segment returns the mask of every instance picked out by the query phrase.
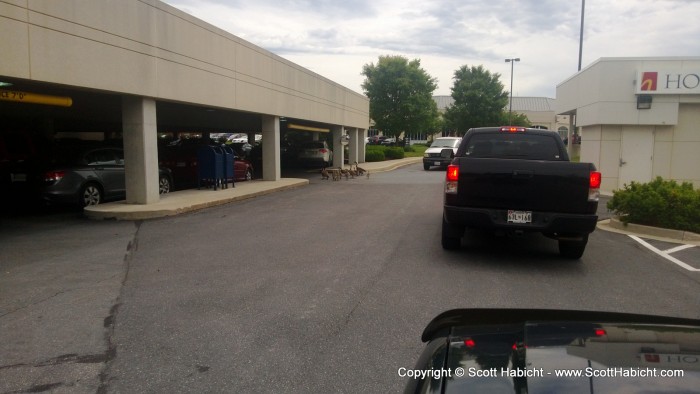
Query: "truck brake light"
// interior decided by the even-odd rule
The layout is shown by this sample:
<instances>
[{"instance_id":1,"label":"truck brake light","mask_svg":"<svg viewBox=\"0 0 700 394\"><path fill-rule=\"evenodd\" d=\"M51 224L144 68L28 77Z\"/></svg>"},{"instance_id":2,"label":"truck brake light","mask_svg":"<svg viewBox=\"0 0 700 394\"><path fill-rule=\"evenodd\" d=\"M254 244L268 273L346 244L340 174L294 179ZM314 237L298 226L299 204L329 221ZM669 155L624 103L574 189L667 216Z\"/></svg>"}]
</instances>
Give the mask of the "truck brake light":
<instances>
[{"instance_id":1,"label":"truck brake light","mask_svg":"<svg viewBox=\"0 0 700 394\"><path fill-rule=\"evenodd\" d=\"M525 128L524 127L504 126L500 128L501 133L502 132L507 132L511 133L520 132L525 132Z\"/></svg>"},{"instance_id":2,"label":"truck brake light","mask_svg":"<svg viewBox=\"0 0 700 394\"><path fill-rule=\"evenodd\" d=\"M445 189L445 193L450 194L457 194L458 188L459 166L454 164L450 164L447 169L446 176Z\"/></svg>"},{"instance_id":3,"label":"truck brake light","mask_svg":"<svg viewBox=\"0 0 700 394\"><path fill-rule=\"evenodd\" d=\"M589 178L589 192L588 201L599 201L600 192L600 188L602 180L602 176L600 172L595 171L591 171Z\"/></svg>"},{"instance_id":4,"label":"truck brake light","mask_svg":"<svg viewBox=\"0 0 700 394\"><path fill-rule=\"evenodd\" d=\"M459 176L459 169L458 165L450 164L448 166L446 175L447 181L457 181Z\"/></svg>"}]
</instances>

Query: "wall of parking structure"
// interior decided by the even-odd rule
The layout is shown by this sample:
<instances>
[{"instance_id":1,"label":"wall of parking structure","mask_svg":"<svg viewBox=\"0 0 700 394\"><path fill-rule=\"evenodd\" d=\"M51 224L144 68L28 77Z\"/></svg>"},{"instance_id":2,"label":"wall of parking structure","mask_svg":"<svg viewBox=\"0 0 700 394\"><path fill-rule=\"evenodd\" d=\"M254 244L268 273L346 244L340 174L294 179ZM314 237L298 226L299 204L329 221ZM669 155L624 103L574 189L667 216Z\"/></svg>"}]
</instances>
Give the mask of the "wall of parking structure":
<instances>
[{"instance_id":1,"label":"wall of parking structure","mask_svg":"<svg viewBox=\"0 0 700 394\"><path fill-rule=\"evenodd\" d=\"M4 76L155 98L165 100L322 122L366 129L369 124L369 102L366 97L181 11L158 0L26 1L12 0L0 3L0 49L4 55L0 66L0 75Z\"/></svg>"}]
</instances>

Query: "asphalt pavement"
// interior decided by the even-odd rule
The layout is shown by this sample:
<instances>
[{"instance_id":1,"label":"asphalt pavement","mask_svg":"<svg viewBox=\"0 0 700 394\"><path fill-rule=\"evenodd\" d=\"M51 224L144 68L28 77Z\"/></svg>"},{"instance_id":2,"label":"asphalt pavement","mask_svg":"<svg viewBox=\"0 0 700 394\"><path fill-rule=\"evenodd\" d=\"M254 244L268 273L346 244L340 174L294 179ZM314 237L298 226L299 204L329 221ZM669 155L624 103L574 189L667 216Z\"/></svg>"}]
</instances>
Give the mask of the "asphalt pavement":
<instances>
[{"instance_id":1,"label":"asphalt pavement","mask_svg":"<svg viewBox=\"0 0 700 394\"><path fill-rule=\"evenodd\" d=\"M77 393L155 391L165 387L173 391L282 391L347 391L351 382L359 392L401 386L395 376L387 384L388 368L411 367L421 345L417 340L422 327L438 310L453 305L512 305L517 302L559 307L573 300L588 308L610 306L682 313L697 293L697 280L679 268L660 274L669 267L625 238L594 233L582 263L573 265L560 262L550 240L508 240L507 244L535 248L517 255L498 240L480 238L465 240L466 250L446 255L440 251L434 215L439 211L439 170L425 172L418 166L376 180L373 175L420 161L412 159L390 163L366 163L370 178L334 182L312 177L299 186L281 187L266 181L263 195L254 183L239 182L235 189L245 197L214 209L193 208L186 214L151 220L88 220L71 211L29 222L16 218L3 221L0 233L0 393L31 392ZM611 217L604 205L610 197L603 196L598 207L603 222ZM433 183L428 187L412 185L417 177ZM390 185L382 195L375 192L376 186ZM221 191L202 190L196 194L218 195Z\"/></svg>"}]
</instances>

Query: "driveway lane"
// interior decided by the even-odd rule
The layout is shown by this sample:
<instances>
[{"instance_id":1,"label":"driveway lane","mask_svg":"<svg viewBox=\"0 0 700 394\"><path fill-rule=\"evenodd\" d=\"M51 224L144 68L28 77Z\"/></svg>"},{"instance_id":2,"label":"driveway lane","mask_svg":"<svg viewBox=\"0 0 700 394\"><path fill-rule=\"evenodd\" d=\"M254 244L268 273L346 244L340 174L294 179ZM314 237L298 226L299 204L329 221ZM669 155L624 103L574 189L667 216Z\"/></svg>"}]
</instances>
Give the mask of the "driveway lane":
<instances>
[{"instance_id":1,"label":"driveway lane","mask_svg":"<svg viewBox=\"0 0 700 394\"><path fill-rule=\"evenodd\" d=\"M446 253L439 245L442 171L423 172L417 165L389 173L373 174L371 178L336 182L315 181L308 187L178 217L146 222L140 226L137 251L133 254L113 339L118 354L107 370L106 389L116 392L173 391L184 392L400 392L406 380L397 376L398 367L412 367L422 348L420 333L430 319L444 310L461 307L530 307L595 309L698 317L698 280L659 264L659 259L623 236L596 231L592 236L585 256L579 263L560 259L555 242L535 234L517 238L469 235L462 250Z\"/></svg>"}]
</instances>

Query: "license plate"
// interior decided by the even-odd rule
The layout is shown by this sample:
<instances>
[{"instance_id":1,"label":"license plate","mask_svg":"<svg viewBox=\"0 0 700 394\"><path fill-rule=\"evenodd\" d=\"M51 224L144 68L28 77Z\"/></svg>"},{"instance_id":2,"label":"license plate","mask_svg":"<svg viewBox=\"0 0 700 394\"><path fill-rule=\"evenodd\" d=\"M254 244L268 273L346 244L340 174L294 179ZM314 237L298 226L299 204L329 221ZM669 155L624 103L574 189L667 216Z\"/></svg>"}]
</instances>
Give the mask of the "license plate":
<instances>
[{"instance_id":1,"label":"license plate","mask_svg":"<svg viewBox=\"0 0 700 394\"><path fill-rule=\"evenodd\" d=\"M438 166L442 164L441 163L440 161L436 161L435 160L434 165Z\"/></svg>"},{"instance_id":2,"label":"license plate","mask_svg":"<svg viewBox=\"0 0 700 394\"><path fill-rule=\"evenodd\" d=\"M522 211L508 210L508 214L507 221L510 223L532 223L532 211Z\"/></svg>"},{"instance_id":3,"label":"license plate","mask_svg":"<svg viewBox=\"0 0 700 394\"><path fill-rule=\"evenodd\" d=\"M27 175L25 174L11 173L11 182L26 182L27 180Z\"/></svg>"}]
</instances>

